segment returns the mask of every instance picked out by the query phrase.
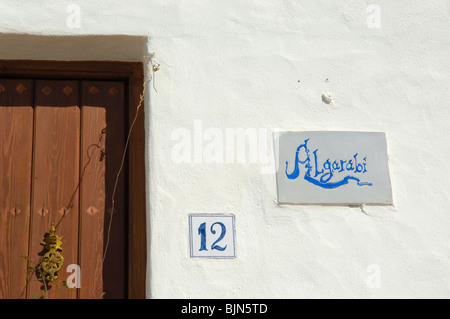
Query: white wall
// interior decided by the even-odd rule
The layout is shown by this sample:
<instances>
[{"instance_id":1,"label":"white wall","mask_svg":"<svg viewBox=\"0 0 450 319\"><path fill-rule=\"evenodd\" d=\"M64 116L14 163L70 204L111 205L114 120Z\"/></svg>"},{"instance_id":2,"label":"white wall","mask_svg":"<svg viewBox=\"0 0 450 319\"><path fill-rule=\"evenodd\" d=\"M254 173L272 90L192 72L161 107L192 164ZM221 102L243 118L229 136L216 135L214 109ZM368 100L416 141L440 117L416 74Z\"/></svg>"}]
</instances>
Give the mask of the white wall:
<instances>
[{"instance_id":1,"label":"white wall","mask_svg":"<svg viewBox=\"0 0 450 319\"><path fill-rule=\"evenodd\" d=\"M152 89L147 97L149 234L148 298L275 298L344 297L450 297L450 185L448 160L450 156L449 59L450 6L447 0L359 1L279 1L271 0L249 1L79 1L81 29L67 27L69 1L0 1L0 33L73 36L88 35L131 35L149 38L143 54L154 51L162 67L155 75L156 92ZM257 164L175 164L171 157L173 130L183 127L193 130L195 120L201 120L204 128L277 128L283 130L353 130L386 132L394 202L394 206L349 207L345 206L277 206L275 176L261 173ZM233 259L193 259L189 257L188 214L193 213L217 213L235 213L237 258ZM96 50L94 42L87 55L60 53L72 59L95 59L139 60L139 49L136 45L128 54L120 40L105 50ZM0 58L56 58L37 43L35 53L21 53L20 45L11 40L0 42ZM380 28L369 28L367 20L373 13L372 2L380 8ZM372 269L380 269L380 288L371 288L366 284ZM332 104L322 103L321 94L331 94Z\"/></svg>"}]
</instances>

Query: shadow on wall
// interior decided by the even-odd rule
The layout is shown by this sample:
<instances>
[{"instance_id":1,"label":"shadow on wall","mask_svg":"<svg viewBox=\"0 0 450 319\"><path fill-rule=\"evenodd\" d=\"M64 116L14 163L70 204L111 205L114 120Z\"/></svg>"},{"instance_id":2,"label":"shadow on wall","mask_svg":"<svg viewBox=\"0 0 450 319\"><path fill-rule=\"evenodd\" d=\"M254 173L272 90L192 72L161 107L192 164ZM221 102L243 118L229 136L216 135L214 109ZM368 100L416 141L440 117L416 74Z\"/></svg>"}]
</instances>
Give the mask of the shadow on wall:
<instances>
[{"instance_id":1,"label":"shadow on wall","mask_svg":"<svg viewBox=\"0 0 450 319\"><path fill-rule=\"evenodd\" d=\"M15 60L27 59L28 60L64 60L68 61L81 60L103 60L116 61L143 62L143 56L149 55L148 50L148 37L141 36L119 35L99 35L77 36L49 36L22 34L0 34L0 59Z\"/></svg>"}]
</instances>

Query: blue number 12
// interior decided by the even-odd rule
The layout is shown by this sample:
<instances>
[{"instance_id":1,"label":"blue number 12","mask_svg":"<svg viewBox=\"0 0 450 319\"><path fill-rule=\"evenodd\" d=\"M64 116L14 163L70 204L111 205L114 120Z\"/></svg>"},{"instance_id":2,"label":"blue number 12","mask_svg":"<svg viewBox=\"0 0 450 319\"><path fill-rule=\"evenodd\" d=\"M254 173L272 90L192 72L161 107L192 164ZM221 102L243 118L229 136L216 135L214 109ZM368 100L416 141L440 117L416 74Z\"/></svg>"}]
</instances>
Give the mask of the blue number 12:
<instances>
[{"instance_id":1,"label":"blue number 12","mask_svg":"<svg viewBox=\"0 0 450 319\"><path fill-rule=\"evenodd\" d=\"M217 232L212 228L217 224L221 226L221 233L218 239L211 245L211 249L214 250L224 251L227 247L227 245L226 244L224 248L216 244L222 240L226 233L226 228L224 224L220 222L216 222L211 225L211 233L214 234ZM200 225L198 229L198 233L201 237L200 247L199 251L207 251L206 244L206 222L205 222L201 224Z\"/></svg>"}]
</instances>

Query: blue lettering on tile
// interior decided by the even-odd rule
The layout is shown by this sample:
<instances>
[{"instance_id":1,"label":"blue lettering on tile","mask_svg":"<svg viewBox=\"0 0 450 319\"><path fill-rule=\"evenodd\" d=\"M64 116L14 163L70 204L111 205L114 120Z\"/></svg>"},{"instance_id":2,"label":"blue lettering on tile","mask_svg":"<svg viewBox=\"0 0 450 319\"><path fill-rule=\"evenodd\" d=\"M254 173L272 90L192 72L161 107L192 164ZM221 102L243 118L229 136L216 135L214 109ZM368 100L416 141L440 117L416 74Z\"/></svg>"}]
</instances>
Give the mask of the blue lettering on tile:
<instances>
[{"instance_id":1,"label":"blue lettering on tile","mask_svg":"<svg viewBox=\"0 0 450 319\"><path fill-rule=\"evenodd\" d=\"M343 160L341 159L332 161L328 159L320 165L318 155L319 148L312 152L313 159L311 159L310 152L307 145L309 138L304 141L304 143L299 145L296 151L295 156L294 170L289 175L288 170L288 162L286 161L285 173L288 179L296 179L300 174L300 164L303 165L306 171L304 177L305 180L317 186L327 189L333 189L348 184L350 180L354 180L358 186L372 186L373 184L369 182L361 182L360 178L354 176L354 174L364 174L368 171L366 167L367 159L365 156L361 161L358 157L358 153L354 154L352 158ZM333 176L338 176L337 181L332 181ZM346 175L344 177L338 178L343 175Z\"/></svg>"}]
</instances>

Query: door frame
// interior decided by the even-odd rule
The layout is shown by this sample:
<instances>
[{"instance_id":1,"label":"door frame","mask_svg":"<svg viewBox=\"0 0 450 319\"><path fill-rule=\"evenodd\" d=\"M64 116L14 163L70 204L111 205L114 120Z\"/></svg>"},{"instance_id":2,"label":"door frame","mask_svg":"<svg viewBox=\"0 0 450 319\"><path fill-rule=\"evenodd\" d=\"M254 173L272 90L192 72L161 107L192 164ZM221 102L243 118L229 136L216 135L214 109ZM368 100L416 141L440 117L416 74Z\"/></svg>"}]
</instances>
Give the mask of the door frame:
<instances>
[{"instance_id":1,"label":"door frame","mask_svg":"<svg viewBox=\"0 0 450 319\"><path fill-rule=\"evenodd\" d=\"M117 80L124 81L127 92L126 98L128 111L129 127L135 116L142 92L144 80L143 62L89 61L62 61L40 60L0 60L0 77L4 78L43 79L99 80ZM145 119L143 107L141 107L131 134L128 147L128 261L128 299L146 299L146 269L147 265L146 224L145 159Z\"/></svg>"}]
</instances>

